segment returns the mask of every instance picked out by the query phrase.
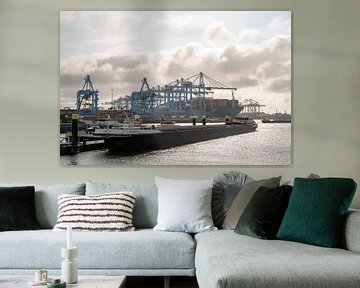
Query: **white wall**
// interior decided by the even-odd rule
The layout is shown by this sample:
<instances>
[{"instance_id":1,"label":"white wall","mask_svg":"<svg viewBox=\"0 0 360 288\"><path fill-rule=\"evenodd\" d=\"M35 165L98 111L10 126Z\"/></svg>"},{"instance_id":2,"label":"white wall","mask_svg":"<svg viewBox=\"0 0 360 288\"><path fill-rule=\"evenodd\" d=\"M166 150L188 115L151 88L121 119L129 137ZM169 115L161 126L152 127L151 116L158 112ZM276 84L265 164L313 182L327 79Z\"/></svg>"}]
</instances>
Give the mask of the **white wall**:
<instances>
[{"instance_id":1,"label":"white wall","mask_svg":"<svg viewBox=\"0 0 360 288\"><path fill-rule=\"evenodd\" d=\"M84 0L75 1L21 0L1 0L0 5L0 182L61 183L73 183L90 179L103 181L152 182L155 175L168 177L209 178L221 171L233 169L245 171L254 178L282 175L286 180L296 176L304 176L312 172L325 176L338 176L354 178L360 185L360 122L359 118L360 100L360 2L356 0L304 0L300 1L284 0L241 0L208 1L194 0L152 0L106 1ZM59 60L59 10L293 10L293 16L293 165L283 167L243 167L239 166L227 167L95 167L63 167L59 165L58 130L59 87L58 82ZM353 207L360 207L360 196L358 191Z\"/></svg>"}]
</instances>

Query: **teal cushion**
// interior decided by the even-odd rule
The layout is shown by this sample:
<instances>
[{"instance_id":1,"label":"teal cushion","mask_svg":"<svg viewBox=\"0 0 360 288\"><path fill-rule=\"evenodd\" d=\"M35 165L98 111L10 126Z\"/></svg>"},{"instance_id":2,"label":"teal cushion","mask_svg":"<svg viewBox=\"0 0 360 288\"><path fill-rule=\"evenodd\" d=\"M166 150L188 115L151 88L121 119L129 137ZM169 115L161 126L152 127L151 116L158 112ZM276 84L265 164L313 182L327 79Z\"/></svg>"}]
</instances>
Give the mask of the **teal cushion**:
<instances>
[{"instance_id":1,"label":"teal cushion","mask_svg":"<svg viewBox=\"0 0 360 288\"><path fill-rule=\"evenodd\" d=\"M284 240L295 241L325 247L338 247L340 236L345 216L353 198L356 190L356 183L352 179L344 178L323 178L313 179L295 178L293 190L289 202L289 204L277 235L277 239Z\"/></svg>"}]
</instances>

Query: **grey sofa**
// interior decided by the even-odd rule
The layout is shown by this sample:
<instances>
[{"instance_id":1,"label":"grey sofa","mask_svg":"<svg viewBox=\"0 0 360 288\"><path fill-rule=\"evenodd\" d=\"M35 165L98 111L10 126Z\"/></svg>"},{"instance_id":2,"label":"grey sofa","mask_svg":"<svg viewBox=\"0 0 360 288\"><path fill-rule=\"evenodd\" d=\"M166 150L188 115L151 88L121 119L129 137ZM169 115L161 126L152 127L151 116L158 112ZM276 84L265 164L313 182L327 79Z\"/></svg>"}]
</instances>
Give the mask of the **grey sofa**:
<instances>
[{"instance_id":1,"label":"grey sofa","mask_svg":"<svg viewBox=\"0 0 360 288\"><path fill-rule=\"evenodd\" d=\"M31 231L0 232L0 275L33 273L34 269L47 268L51 275L59 274L61 261L60 248L66 245L66 232L55 232L50 229L55 224L57 212L57 198L61 193L83 194L92 195L101 193L121 191L133 191L136 196L133 219L137 231L131 232L73 232L73 242L78 248L79 255L77 259L79 268L79 274L95 274L141 276L181 276L196 276L200 288L263 287L360 287L360 211L349 211L344 231L343 249L331 249L291 242L275 240L261 240L237 234L229 230L223 230L201 233L194 236L186 233L153 231L157 218L157 190L155 185L95 183L89 182L85 184L52 186L35 185L35 202L37 210L37 218L44 229Z\"/></svg>"},{"instance_id":2,"label":"grey sofa","mask_svg":"<svg viewBox=\"0 0 360 288\"><path fill-rule=\"evenodd\" d=\"M344 233L345 238L344 249L324 248L295 242L275 240L263 240L237 234L230 230L217 231L210 233L197 234L195 237L196 247L195 263L197 280L201 288L241 288L245 287L258 288L262 287L288 288L292 287L301 288L309 287L338 288L350 288L360 287L360 211L352 211L348 215Z\"/></svg>"},{"instance_id":3,"label":"grey sofa","mask_svg":"<svg viewBox=\"0 0 360 288\"><path fill-rule=\"evenodd\" d=\"M57 199L60 194L90 195L120 191L133 191L136 196L136 202L133 213L133 222L136 228L135 232L73 232L73 245L78 247L78 256L77 260L80 274L160 276L194 276L195 244L191 235L186 233L156 232L152 230L157 221L157 189L155 185L120 184L97 183L89 182L85 184L67 185L35 185L35 197L36 215L43 229L39 230L0 232L0 275L33 273L35 269L46 268L53 275L59 274L62 259L60 254L61 248L66 246L66 232L56 232L51 229L56 224L57 214ZM14 184L4 184L0 186L14 186Z\"/></svg>"}]
</instances>

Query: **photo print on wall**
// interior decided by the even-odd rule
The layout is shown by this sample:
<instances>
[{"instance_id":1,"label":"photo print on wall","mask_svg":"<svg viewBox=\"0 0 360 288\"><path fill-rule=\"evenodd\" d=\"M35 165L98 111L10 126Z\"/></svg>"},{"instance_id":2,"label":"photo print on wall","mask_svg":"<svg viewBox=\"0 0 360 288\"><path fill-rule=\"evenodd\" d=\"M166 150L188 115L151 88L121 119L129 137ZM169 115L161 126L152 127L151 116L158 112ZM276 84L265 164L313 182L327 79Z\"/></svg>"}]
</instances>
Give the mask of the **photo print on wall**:
<instances>
[{"instance_id":1,"label":"photo print on wall","mask_svg":"<svg viewBox=\"0 0 360 288\"><path fill-rule=\"evenodd\" d=\"M116 165L120 166L181 165L291 165L292 96L291 11L60 11L60 162L62 166L81 165Z\"/></svg>"}]
</instances>

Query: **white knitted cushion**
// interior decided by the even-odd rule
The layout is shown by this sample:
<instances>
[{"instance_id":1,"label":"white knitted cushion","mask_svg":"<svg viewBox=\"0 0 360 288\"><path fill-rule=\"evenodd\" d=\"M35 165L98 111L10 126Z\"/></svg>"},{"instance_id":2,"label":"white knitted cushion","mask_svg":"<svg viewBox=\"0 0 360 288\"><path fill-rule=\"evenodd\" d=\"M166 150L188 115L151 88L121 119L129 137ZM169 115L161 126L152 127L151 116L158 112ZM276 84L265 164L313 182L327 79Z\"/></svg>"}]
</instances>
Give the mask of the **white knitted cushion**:
<instances>
[{"instance_id":1,"label":"white knitted cushion","mask_svg":"<svg viewBox=\"0 0 360 288\"><path fill-rule=\"evenodd\" d=\"M54 228L55 231L66 230L68 225L70 225L74 231L133 231L134 227L132 221L132 213L135 202L135 195L131 192L117 192L113 193L108 193L99 195L87 196L68 195L64 194L59 196L58 201L58 206L59 210L57 222Z\"/></svg>"}]
</instances>

